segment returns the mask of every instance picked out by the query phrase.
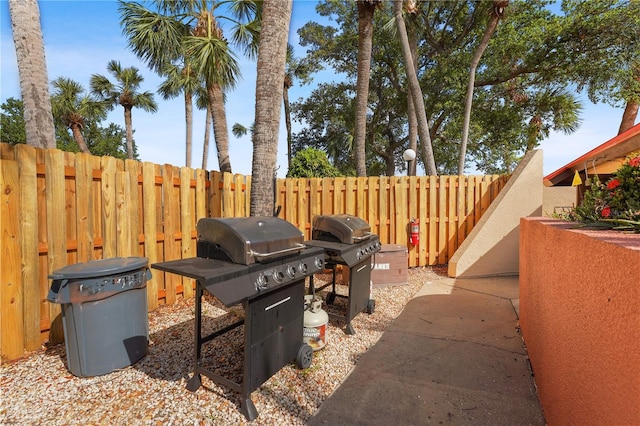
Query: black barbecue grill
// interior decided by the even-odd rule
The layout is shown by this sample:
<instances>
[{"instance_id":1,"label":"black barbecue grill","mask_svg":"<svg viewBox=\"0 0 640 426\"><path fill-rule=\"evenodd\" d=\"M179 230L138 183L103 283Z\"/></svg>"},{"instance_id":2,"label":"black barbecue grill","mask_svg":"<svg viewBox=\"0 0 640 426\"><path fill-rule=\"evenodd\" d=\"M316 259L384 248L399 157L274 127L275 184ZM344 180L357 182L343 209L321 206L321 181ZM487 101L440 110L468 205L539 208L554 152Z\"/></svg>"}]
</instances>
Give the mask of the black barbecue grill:
<instances>
[{"instance_id":1,"label":"black barbecue grill","mask_svg":"<svg viewBox=\"0 0 640 426\"><path fill-rule=\"evenodd\" d=\"M310 292L316 292L332 284L332 291L326 296L326 303L332 305L336 297L346 297L348 301L345 316L339 316L345 320L347 334L355 333L350 321L364 309L370 314L374 312L375 302L371 297L371 256L381 249L379 237L371 232L369 223L357 217L346 214L337 215L321 215L314 217L312 225L312 240L304 242L306 245L323 248L325 255L325 263L332 271L332 282L316 289L313 282L313 275L310 280ZM339 264L349 266L349 289L347 297L336 293L336 268Z\"/></svg>"},{"instance_id":2,"label":"black barbecue grill","mask_svg":"<svg viewBox=\"0 0 640 426\"><path fill-rule=\"evenodd\" d=\"M322 248L308 247L303 244L303 234L289 222L275 217L250 217L246 218L206 218L198 221L197 257L153 264L154 268L196 279L194 372L187 384L187 390L196 391L201 385L201 375L241 393L241 412L251 421L259 415L250 397L251 392L256 389L284 366L294 360L301 369L309 367L313 355L312 348L303 342L303 327L305 278L322 270L324 266L324 254ZM244 367L242 383L236 383L202 366L202 348L204 344L244 323ZM242 303L245 313L244 319L206 336L202 336L202 298L205 291L213 295L228 307Z\"/></svg>"}]
</instances>

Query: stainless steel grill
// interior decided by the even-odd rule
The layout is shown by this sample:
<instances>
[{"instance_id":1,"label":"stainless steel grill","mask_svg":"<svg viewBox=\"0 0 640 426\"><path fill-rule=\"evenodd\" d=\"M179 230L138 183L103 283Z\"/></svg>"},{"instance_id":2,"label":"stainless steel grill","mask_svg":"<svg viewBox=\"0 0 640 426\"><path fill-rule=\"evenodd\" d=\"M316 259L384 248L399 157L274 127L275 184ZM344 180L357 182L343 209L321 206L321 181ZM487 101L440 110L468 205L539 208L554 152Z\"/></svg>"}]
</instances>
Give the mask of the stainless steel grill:
<instances>
[{"instance_id":1,"label":"stainless steel grill","mask_svg":"<svg viewBox=\"0 0 640 426\"><path fill-rule=\"evenodd\" d=\"M303 342L303 325L305 278L322 270L324 266L324 251L320 248L308 247L302 244L303 234L292 224L276 217L251 217L247 218L208 218L198 221L197 257L153 264L153 268L197 279L196 291L194 373L187 384L187 390L196 391L201 385L201 374L242 394L240 411L250 420L257 418L258 413L250 397L251 392L257 388L285 365L295 360L300 368L306 368L310 365L313 354L311 347ZM236 383L202 366L201 357L203 345L240 325L244 325L244 369L242 383ZM205 291L213 295L228 307L242 303L245 313L243 320L206 336L202 336L202 298Z\"/></svg>"},{"instance_id":2,"label":"stainless steel grill","mask_svg":"<svg viewBox=\"0 0 640 426\"><path fill-rule=\"evenodd\" d=\"M337 215L321 215L314 217L312 227L312 239L316 240L333 241L344 244L356 244L368 239L373 235L370 230L370 225L365 221L358 217L345 214Z\"/></svg>"},{"instance_id":3,"label":"stainless steel grill","mask_svg":"<svg viewBox=\"0 0 640 426\"><path fill-rule=\"evenodd\" d=\"M290 223L276 217L249 217L245 218L210 218L198 220L197 229L199 243L206 246L209 255L218 258L240 264L250 265L254 263L264 263L293 254L299 254L305 247L303 243L303 233Z\"/></svg>"},{"instance_id":4,"label":"stainless steel grill","mask_svg":"<svg viewBox=\"0 0 640 426\"><path fill-rule=\"evenodd\" d=\"M332 290L326 297L326 304L333 304L336 297L347 297L348 303L347 310L344 316L340 316L346 321L346 332L353 335L355 332L351 324L352 319L365 309L370 314L375 310L375 302L371 296L371 256L380 251L381 245L378 236L372 233L370 226L367 222L355 216L344 214L338 215L322 215L314 217L312 225L312 240L304 242L306 245L323 248L325 255L325 264L333 270L332 282L316 289L311 276L311 291L320 290L332 284ZM337 264L349 266L349 291L348 296L339 295L336 291L336 268Z\"/></svg>"}]
</instances>

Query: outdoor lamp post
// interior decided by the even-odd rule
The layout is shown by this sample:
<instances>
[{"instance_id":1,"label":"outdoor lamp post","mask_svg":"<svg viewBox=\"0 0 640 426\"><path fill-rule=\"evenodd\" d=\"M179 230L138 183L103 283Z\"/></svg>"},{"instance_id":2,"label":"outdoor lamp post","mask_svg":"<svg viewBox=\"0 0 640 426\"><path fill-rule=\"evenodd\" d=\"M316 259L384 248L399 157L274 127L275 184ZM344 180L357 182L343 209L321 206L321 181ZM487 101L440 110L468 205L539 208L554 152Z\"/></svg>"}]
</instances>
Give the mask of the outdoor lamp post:
<instances>
[{"instance_id":1,"label":"outdoor lamp post","mask_svg":"<svg viewBox=\"0 0 640 426\"><path fill-rule=\"evenodd\" d=\"M416 152L412 149L407 149L402 153L403 158L407 163L407 176L411 175L410 170L411 172L411 162L415 160L416 156Z\"/></svg>"}]
</instances>

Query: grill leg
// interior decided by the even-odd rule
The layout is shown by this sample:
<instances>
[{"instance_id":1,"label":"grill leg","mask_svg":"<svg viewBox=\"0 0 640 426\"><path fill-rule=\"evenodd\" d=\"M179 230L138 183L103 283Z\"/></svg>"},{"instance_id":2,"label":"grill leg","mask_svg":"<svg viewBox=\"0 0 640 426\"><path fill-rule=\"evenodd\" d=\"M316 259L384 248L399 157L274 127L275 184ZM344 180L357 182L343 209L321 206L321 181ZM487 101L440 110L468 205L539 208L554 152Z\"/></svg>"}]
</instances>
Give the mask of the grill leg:
<instances>
[{"instance_id":1,"label":"grill leg","mask_svg":"<svg viewBox=\"0 0 640 426\"><path fill-rule=\"evenodd\" d=\"M251 349L253 344L252 337L253 303L250 301L245 300L243 303L243 307L245 312L244 329L244 357L243 378L241 386L241 400L240 411L250 422L257 418L258 414L257 410L251 399L252 385L251 381L252 377L252 368Z\"/></svg>"},{"instance_id":2,"label":"grill leg","mask_svg":"<svg viewBox=\"0 0 640 426\"><path fill-rule=\"evenodd\" d=\"M335 293L336 293L336 270L337 268L335 264L332 267L332 292Z\"/></svg>"},{"instance_id":3,"label":"grill leg","mask_svg":"<svg viewBox=\"0 0 640 426\"><path fill-rule=\"evenodd\" d=\"M189 391L195 392L201 385L201 376L199 372L199 366L201 354L202 341L201 324L202 320L201 315L201 304L203 293L203 289L199 282L198 282L196 286L195 311L195 328L194 332L195 340L195 344L193 364L193 375L189 380L186 387Z\"/></svg>"},{"instance_id":4,"label":"grill leg","mask_svg":"<svg viewBox=\"0 0 640 426\"><path fill-rule=\"evenodd\" d=\"M242 400L240 410L243 415L250 421L252 421L256 419L258 415L257 409L256 408L250 397L247 397Z\"/></svg>"}]
</instances>

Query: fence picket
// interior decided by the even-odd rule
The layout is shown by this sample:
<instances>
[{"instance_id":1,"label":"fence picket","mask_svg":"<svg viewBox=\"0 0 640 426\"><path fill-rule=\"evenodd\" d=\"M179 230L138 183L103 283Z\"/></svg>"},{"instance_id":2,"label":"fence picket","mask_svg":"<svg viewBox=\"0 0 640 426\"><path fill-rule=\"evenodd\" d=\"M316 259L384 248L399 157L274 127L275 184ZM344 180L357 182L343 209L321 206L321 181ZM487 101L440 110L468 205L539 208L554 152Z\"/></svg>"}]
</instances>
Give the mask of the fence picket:
<instances>
[{"instance_id":1,"label":"fence picket","mask_svg":"<svg viewBox=\"0 0 640 426\"><path fill-rule=\"evenodd\" d=\"M24 315L23 319L24 329L24 349L31 351L38 349L41 345L40 328L40 290L38 272L38 224L37 217L38 196L37 181L36 152L35 148L21 143L16 148L16 157L19 169L20 208L19 206L21 262L22 268L21 280L23 285L23 303ZM3 249L2 253L9 253L9 251ZM3 277L1 282L7 282ZM36 211L36 217L32 216Z\"/></svg>"},{"instance_id":2,"label":"fence picket","mask_svg":"<svg viewBox=\"0 0 640 426\"><path fill-rule=\"evenodd\" d=\"M2 189L0 212L3 222L3 227L0 239L1 256L0 261L1 270L0 275L0 328L2 332L0 340L0 347L3 357L14 359L22 356L25 348L25 333L23 321L24 297L23 285L21 277L20 213L19 215L20 199L19 170L18 163L13 160L0 160L0 185Z\"/></svg>"},{"instance_id":3,"label":"fence picket","mask_svg":"<svg viewBox=\"0 0 640 426\"><path fill-rule=\"evenodd\" d=\"M196 257L195 248L192 242L192 231L195 231L195 225L194 223L195 213L193 209L195 205L195 197L192 196L191 185L192 177L194 173L193 169L185 166L180 169L180 208L181 258L185 258ZM183 293L184 297L189 297L193 296L193 291L194 281L186 277L182 277Z\"/></svg>"},{"instance_id":4,"label":"fence picket","mask_svg":"<svg viewBox=\"0 0 640 426\"><path fill-rule=\"evenodd\" d=\"M144 219L143 223L144 235L144 256L148 258L150 264L154 263L158 261L157 243L157 235L156 184L155 179L156 173L154 164L149 162L144 162L142 167L143 181L143 215ZM147 282L147 296L148 308L153 311L158 305L158 282L157 275L162 275L153 273L151 278Z\"/></svg>"},{"instance_id":5,"label":"fence picket","mask_svg":"<svg viewBox=\"0 0 640 426\"><path fill-rule=\"evenodd\" d=\"M352 177L347 177L345 180L345 203L343 211L348 214L352 215L356 215L356 194L355 192L356 178Z\"/></svg>"},{"instance_id":6,"label":"fence picket","mask_svg":"<svg viewBox=\"0 0 640 426\"><path fill-rule=\"evenodd\" d=\"M140 256L142 252L141 243L142 228L141 196L141 188L139 180L140 170L140 162L128 159L124 161L125 171L128 175L127 184L127 189L125 189L125 201L128 204L127 209L129 213L128 222L129 220L129 236L128 243L130 256Z\"/></svg>"},{"instance_id":7,"label":"fence picket","mask_svg":"<svg viewBox=\"0 0 640 426\"><path fill-rule=\"evenodd\" d=\"M101 181L102 203L102 218L103 226L102 230L103 250L103 258L109 258L117 256L116 236L117 232L116 211L116 158L106 156L102 158L102 177Z\"/></svg>"},{"instance_id":8,"label":"fence picket","mask_svg":"<svg viewBox=\"0 0 640 426\"><path fill-rule=\"evenodd\" d=\"M163 210L162 214L163 220L163 231L164 239L162 260L180 259L179 249L176 253L176 236L175 232L177 227L174 209L176 206L174 202L175 197L174 192L174 167L166 164L162 168L162 200ZM164 283L164 292L159 292L159 296L164 295L165 304L173 304L176 299L176 292L177 284L181 279L174 274L164 274L165 278Z\"/></svg>"},{"instance_id":9,"label":"fence picket","mask_svg":"<svg viewBox=\"0 0 640 426\"><path fill-rule=\"evenodd\" d=\"M428 176L428 214L427 218L428 222L427 224L428 230L427 237L428 245L427 249L428 259L427 264L435 264L437 260L437 224L436 220L437 210L437 199L436 180L436 176Z\"/></svg>"},{"instance_id":10,"label":"fence picket","mask_svg":"<svg viewBox=\"0 0 640 426\"><path fill-rule=\"evenodd\" d=\"M64 152L57 150L46 150L45 155L45 176L46 188L45 193L46 205L47 247L48 271L52 272L67 265L67 245L66 218L65 181ZM50 330L50 340L54 343L61 343L63 339L61 316L61 307L57 304L49 303L49 317L52 323Z\"/></svg>"},{"instance_id":11,"label":"fence picket","mask_svg":"<svg viewBox=\"0 0 640 426\"><path fill-rule=\"evenodd\" d=\"M366 200L363 201L362 204L367 204L367 221L371 227L371 231L377 235L379 235L379 229L378 204L375 202L378 200L377 181L377 177L368 177L366 181L367 183L367 193Z\"/></svg>"},{"instance_id":12,"label":"fence picket","mask_svg":"<svg viewBox=\"0 0 640 426\"><path fill-rule=\"evenodd\" d=\"M356 211L353 213L357 216L365 219L365 221L368 217L366 197L366 192L368 188L368 178L361 177L356 180L356 194L355 205Z\"/></svg>"},{"instance_id":13,"label":"fence picket","mask_svg":"<svg viewBox=\"0 0 640 426\"><path fill-rule=\"evenodd\" d=\"M222 217L235 217L236 210L234 200L234 194L232 189L235 189L233 182L233 174L224 172L222 175L223 185L222 201L223 201Z\"/></svg>"},{"instance_id":14,"label":"fence picket","mask_svg":"<svg viewBox=\"0 0 640 426\"><path fill-rule=\"evenodd\" d=\"M391 188L387 184L389 179L382 176L379 179L378 196L379 194L379 222L380 226L379 235L380 240L384 242L389 241L394 241L390 238L389 227L389 193Z\"/></svg>"},{"instance_id":15,"label":"fence picket","mask_svg":"<svg viewBox=\"0 0 640 426\"><path fill-rule=\"evenodd\" d=\"M298 185L298 210L297 214L298 218L298 226L300 230L304 233L305 237L304 239L306 240L311 238L310 233L309 203L308 179L301 178L296 180Z\"/></svg>"}]
</instances>

